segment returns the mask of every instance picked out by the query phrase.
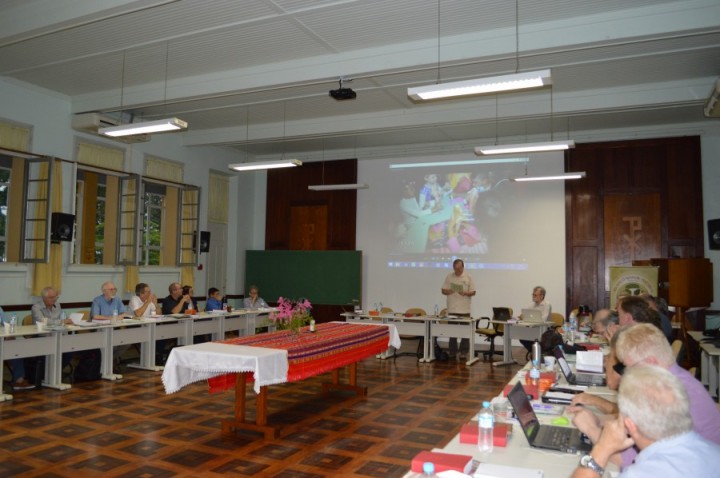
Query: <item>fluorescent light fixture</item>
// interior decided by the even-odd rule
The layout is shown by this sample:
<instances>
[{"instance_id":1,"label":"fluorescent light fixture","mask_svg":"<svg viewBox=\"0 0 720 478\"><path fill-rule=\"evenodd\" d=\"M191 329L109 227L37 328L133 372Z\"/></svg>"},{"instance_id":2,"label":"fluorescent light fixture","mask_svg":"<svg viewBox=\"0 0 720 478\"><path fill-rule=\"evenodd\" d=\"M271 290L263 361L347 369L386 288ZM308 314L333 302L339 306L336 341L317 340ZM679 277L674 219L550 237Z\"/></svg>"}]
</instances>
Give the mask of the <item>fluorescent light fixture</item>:
<instances>
[{"instance_id":1,"label":"fluorescent light fixture","mask_svg":"<svg viewBox=\"0 0 720 478\"><path fill-rule=\"evenodd\" d=\"M309 185L308 188L309 190L318 191L324 191L347 190L352 190L367 189L369 188L368 184L362 183L357 184L339 184L317 185Z\"/></svg>"},{"instance_id":2,"label":"fluorescent light fixture","mask_svg":"<svg viewBox=\"0 0 720 478\"><path fill-rule=\"evenodd\" d=\"M417 101L438 99L459 96L484 94L498 92L542 87L552 83L551 71L548 69L536 71L454 82L437 84L419 87L408 88L407 95Z\"/></svg>"},{"instance_id":3,"label":"fluorescent light fixture","mask_svg":"<svg viewBox=\"0 0 720 478\"><path fill-rule=\"evenodd\" d=\"M417 163L396 164L392 164L388 167L391 169L401 169L427 167L459 166L472 165L502 164L505 163L523 163L527 162L529 158L526 157L522 158L509 158L487 159L458 160L456 161L437 161Z\"/></svg>"},{"instance_id":4,"label":"fluorescent light fixture","mask_svg":"<svg viewBox=\"0 0 720 478\"><path fill-rule=\"evenodd\" d=\"M574 141L569 140L567 141L560 141L516 144L504 145L498 145L475 147L475 154L479 156L485 155L519 153L540 152L566 150L575 147Z\"/></svg>"},{"instance_id":5,"label":"fluorescent light fixture","mask_svg":"<svg viewBox=\"0 0 720 478\"><path fill-rule=\"evenodd\" d=\"M532 181L562 180L578 179L586 177L586 172L570 172L558 175L534 176L523 176L511 178L510 179L515 182Z\"/></svg>"},{"instance_id":6,"label":"fluorescent light fixture","mask_svg":"<svg viewBox=\"0 0 720 478\"><path fill-rule=\"evenodd\" d=\"M268 161L232 164L227 167L230 169L240 171L249 171L271 169L300 166L302 165L302 161L295 159L289 159L291 160Z\"/></svg>"},{"instance_id":7,"label":"fluorescent light fixture","mask_svg":"<svg viewBox=\"0 0 720 478\"><path fill-rule=\"evenodd\" d=\"M188 126L188 123L178 118L170 118L166 119L136 123L131 123L122 125L103 128L98 129L98 133L104 135L114 137L164 132L185 130Z\"/></svg>"}]
</instances>

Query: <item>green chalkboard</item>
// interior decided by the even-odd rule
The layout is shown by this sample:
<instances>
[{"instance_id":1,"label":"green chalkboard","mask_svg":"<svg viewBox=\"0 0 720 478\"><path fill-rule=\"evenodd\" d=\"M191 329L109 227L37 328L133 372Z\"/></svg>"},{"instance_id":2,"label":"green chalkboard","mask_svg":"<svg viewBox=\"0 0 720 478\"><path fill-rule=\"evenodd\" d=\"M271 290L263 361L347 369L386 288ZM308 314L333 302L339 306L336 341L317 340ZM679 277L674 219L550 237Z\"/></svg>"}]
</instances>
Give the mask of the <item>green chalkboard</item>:
<instances>
[{"instance_id":1,"label":"green chalkboard","mask_svg":"<svg viewBox=\"0 0 720 478\"><path fill-rule=\"evenodd\" d=\"M306 298L313 304L346 305L361 299L362 251L323 251L247 250L246 254L245 287L255 284L259 287L261 296L268 302L276 302L280 296L293 299Z\"/></svg>"}]
</instances>

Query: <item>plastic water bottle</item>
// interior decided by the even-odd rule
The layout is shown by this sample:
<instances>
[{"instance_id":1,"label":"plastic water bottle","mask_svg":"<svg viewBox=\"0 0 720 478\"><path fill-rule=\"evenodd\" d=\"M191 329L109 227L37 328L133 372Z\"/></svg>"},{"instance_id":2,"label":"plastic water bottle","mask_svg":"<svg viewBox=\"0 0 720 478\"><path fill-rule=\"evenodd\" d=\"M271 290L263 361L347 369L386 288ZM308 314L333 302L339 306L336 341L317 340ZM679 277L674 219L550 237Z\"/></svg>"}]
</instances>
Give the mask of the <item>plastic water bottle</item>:
<instances>
[{"instance_id":1,"label":"plastic water bottle","mask_svg":"<svg viewBox=\"0 0 720 478\"><path fill-rule=\"evenodd\" d=\"M534 386L538 386L540 377L541 376L539 366L534 361L529 373L530 379L530 384Z\"/></svg>"},{"instance_id":2,"label":"plastic water bottle","mask_svg":"<svg viewBox=\"0 0 720 478\"><path fill-rule=\"evenodd\" d=\"M483 407L478 415L478 448L481 453L491 453L493 449L493 444L494 414L489 401L483 401Z\"/></svg>"},{"instance_id":3,"label":"plastic water bottle","mask_svg":"<svg viewBox=\"0 0 720 478\"><path fill-rule=\"evenodd\" d=\"M437 304L435 304L434 309L434 316L437 317L439 316L439 308Z\"/></svg>"},{"instance_id":4,"label":"plastic water bottle","mask_svg":"<svg viewBox=\"0 0 720 478\"><path fill-rule=\"evenodd\" d=\"M15 333L16 329L17 319L16 315L12 315L10 319L10 323L9 332L11 333Z\"/></svg>"},{"instance_id":5,"label":"plastic water bottle","mask_svg":"<svg viewBox=\"0 0 720 478\"><path fill-rule=\"evenodd\" d=\"M112 324L117 324L119 321L118 317L118 312L115 308L115 310L113 310L112 320Z\"/></svg>"},{"instance_id":6,"label":"plastic water bottle","mask_svg":"<svg viewBox=\"0 0 720 478\"><path fill-rule=\"evenodd\" d=\"M311 318L309 324L309 329L311 333L314 333L316 330L316 323L314 318Z\"/></svg>"},{"instance_id":7,"label":"plastic water bottle","mask_svg":"<svg viewBox=\"0 0 720 478\"><path fill-rule=\"evenodd\" d=\"M570 318L570 332L569 337L568 339L573 342L575 338L575 334L577 330L578 323L577 318L576 316L571 315Z\"/></svg>"}]
</instances>

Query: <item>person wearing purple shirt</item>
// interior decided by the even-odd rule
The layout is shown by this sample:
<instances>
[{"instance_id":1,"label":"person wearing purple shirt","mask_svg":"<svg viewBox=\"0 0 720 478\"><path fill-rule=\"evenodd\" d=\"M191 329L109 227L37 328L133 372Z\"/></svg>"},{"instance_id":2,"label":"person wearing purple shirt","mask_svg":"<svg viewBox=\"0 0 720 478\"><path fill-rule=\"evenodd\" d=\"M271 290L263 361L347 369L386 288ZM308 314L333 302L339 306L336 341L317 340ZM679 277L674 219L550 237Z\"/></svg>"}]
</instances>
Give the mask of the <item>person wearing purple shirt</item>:
<instances>
[{"instance_id":1,"label":"person wearing purple shirt","mask_svg":"<svg viewBox=\"0 0 720 478\"><path fill-rule=\"evenodd\" d=\"M628 326L620 330L616 345L616 353L619 364L616 368L620 373L625 368L630 368L638 364L657 365L667 370L681 382L687 393L694 431L705 439L720 445L720 410L702 384L687 371L678 366L669 343L660 329L653 325L645 323ZM575 408L570 410L577 412L573 420L576 426L595 443L599 437L603 425L602 421L587 410ZM637 448L631 446L620 453L618 461L617 454L613 460L624 468L632 464L638 454Z\"/></svg>"}]
</instances>

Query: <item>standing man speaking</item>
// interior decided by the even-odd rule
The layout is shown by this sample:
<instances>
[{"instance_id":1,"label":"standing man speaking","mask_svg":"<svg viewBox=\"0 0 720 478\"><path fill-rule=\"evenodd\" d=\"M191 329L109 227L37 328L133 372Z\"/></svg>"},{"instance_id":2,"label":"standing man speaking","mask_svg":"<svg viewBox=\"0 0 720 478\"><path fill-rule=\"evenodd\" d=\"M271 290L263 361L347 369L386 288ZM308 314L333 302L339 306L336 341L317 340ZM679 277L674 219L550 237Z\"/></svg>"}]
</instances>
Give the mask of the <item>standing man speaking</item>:
<instances>
[{"instance_id":1,"label":"standing man speaking","mask_svg":"<svg viewBox=\"0 0 720 478\"><path fill-rule=\"evenodd\" d=\"M464 271L464 263L462 259L455 259L453 262L453 272L447 275L441 289L442 294L447 296L447 313L454 316L467 317L471 316L471 297L476 294L474 282L471 276ZM461 340L459 353L458 354L457 338L449 338L449 348L448 352L451 357L455 356L459 360L468 355L469 341L466 337Z\"/></svg>"}]
</instances>

